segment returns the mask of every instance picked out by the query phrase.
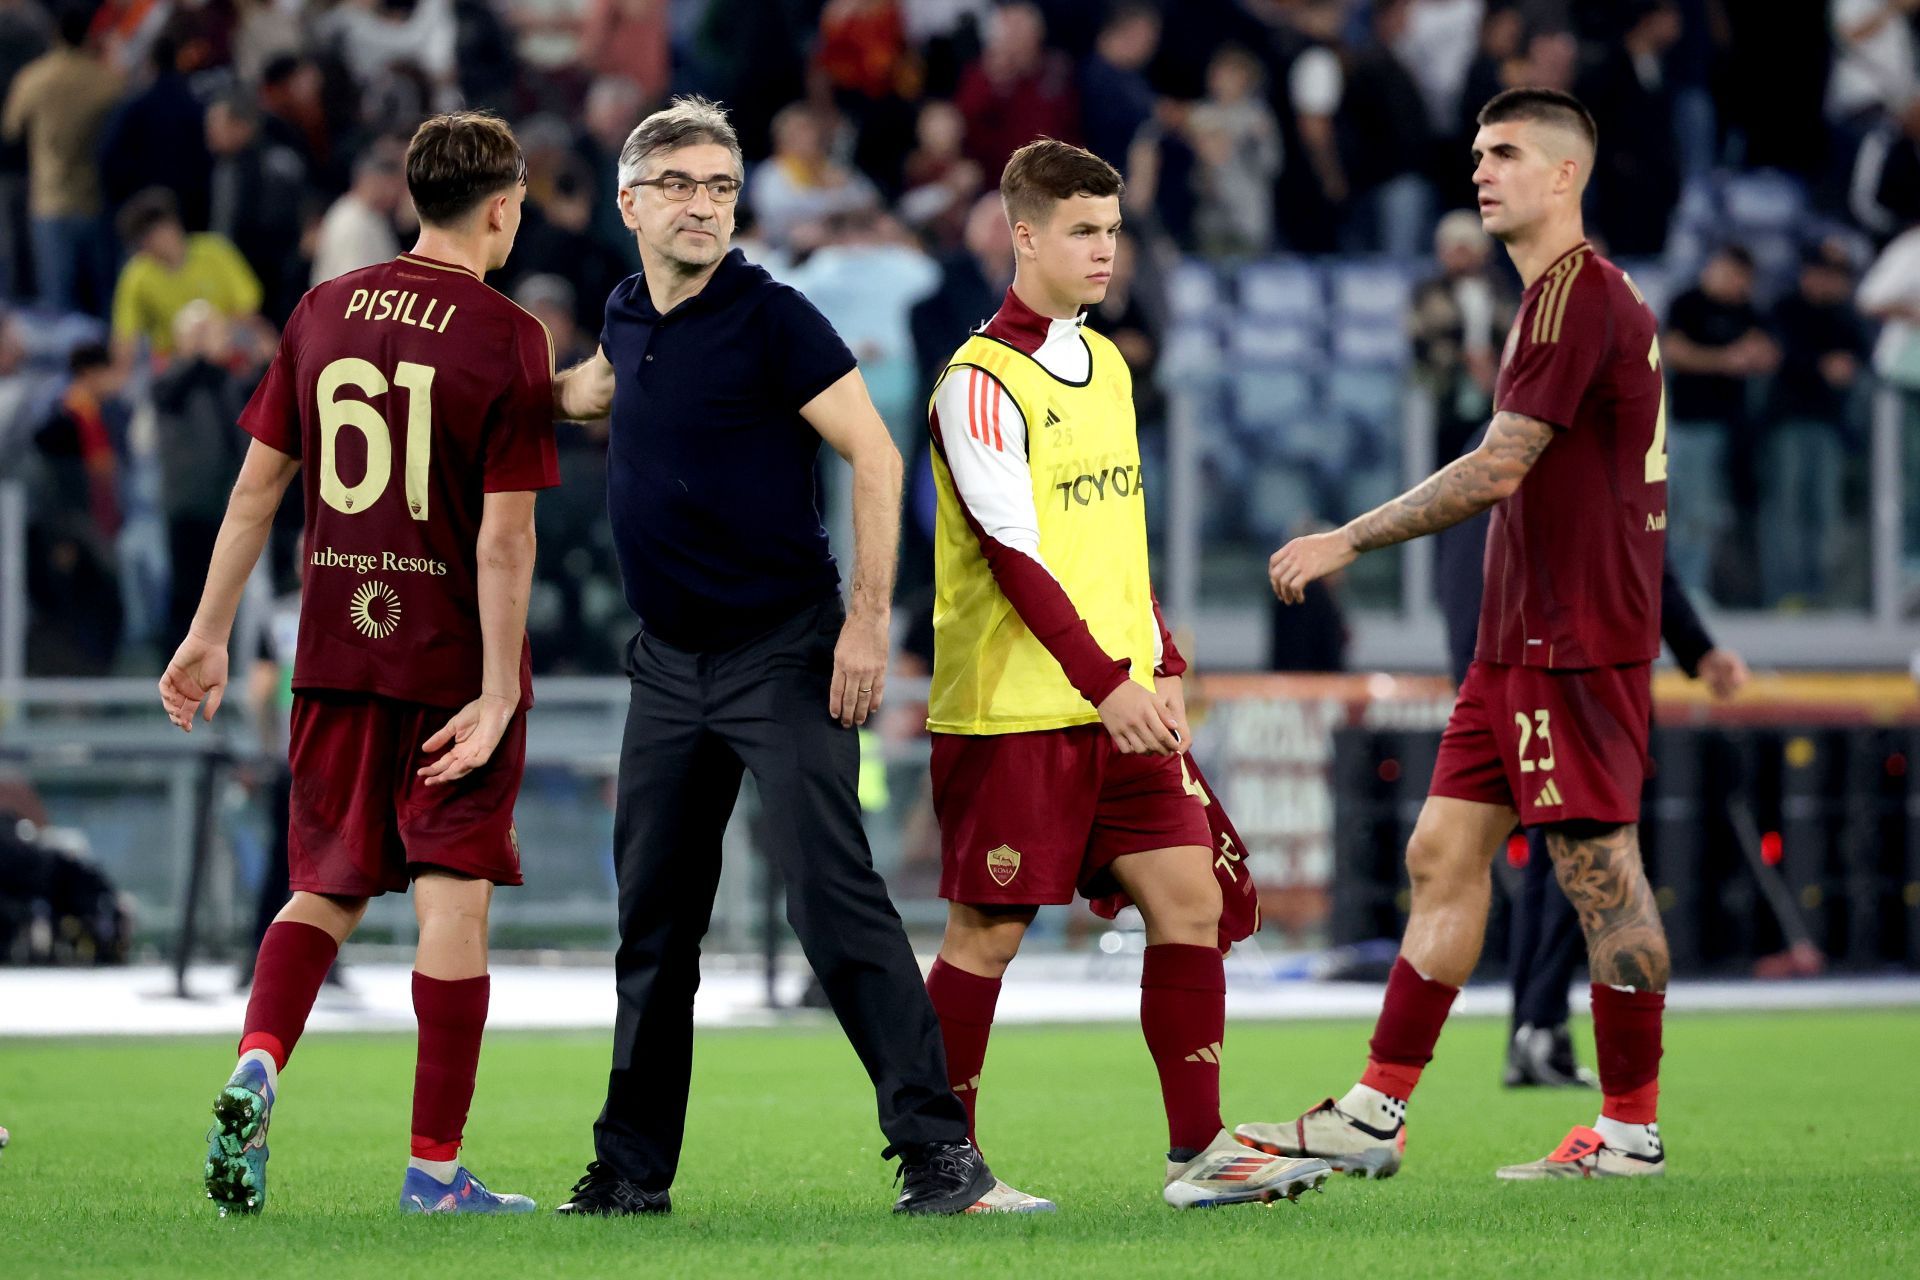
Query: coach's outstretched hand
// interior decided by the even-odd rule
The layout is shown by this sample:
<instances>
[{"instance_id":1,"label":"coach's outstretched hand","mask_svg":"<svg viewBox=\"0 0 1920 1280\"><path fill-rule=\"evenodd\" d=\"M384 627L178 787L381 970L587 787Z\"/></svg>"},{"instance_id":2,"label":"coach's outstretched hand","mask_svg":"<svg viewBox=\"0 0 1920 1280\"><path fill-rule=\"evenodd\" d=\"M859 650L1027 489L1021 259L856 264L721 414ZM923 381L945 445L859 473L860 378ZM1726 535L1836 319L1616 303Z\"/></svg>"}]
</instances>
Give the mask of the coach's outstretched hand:
<instances>
[{"instance_id":1,"label":"coach's outstretched hand","mask_svg":"<svg viewBox=\"0 0 1920 1280\"><path fill-rule=\"evenodd\" d=\"M215 644L189 632L176 651L159 682L160 695L169 720L185 732L191 732L195 712L205 699L204 720L211 722L221 702L228 679L228 654L224 644Z\"/></svg>"},{"instance_id":2,"label":"coach's outstretched hand","mask_svg":"<svg viewBox=\"0 0 1920 1280\"><path fill-rule=\"evenodd\" d=\"M843 625L835 647L833 676L830 688L829 713L845 727L864 725L870 714L879 710L883 699L889 643L889 627L886 613L849 613Z\"/></svg>"},{"instance_id":3,"label":"coach's outstretched hand","mask_svg":"<svg viewBox=\"0 0 1920 1280\"><path fill-rule=\"evenodd\" d=\"M1120 685L1099 704L1098 715L1122 753L1167 755L1183 750L1184 743L1178 731L1180 726L1168 709L1155 694L1129 679Z\"/></svg>"},{"instance_id":4,"label":"coach's outstretched hand","mask_svg":"<svg viewBox=\"0 0 1920 1280\"><path fill-rule=\"evenodd\" d=\"M428 786L450 783L485 765L502 737L516 709L516 703L504 697L484 694L460 709L445 726L422 744L422 751L434 752L453 745L438 759L416 771Z\"/></svg>"},{"instance_id":5,"label":"coach's outstretched hand","mask_svg":"<svg viewBox=\"0 0 1920 1280\"><path fill-rule=\"evenodd\" d=\"M1335 573L1351 564L1359 556L1343 529L1294 538L1269 558L1269 581L1276 595L1284 603L1297 604L1302 602L1306 584Z\"/></svg>"}]
</instances>

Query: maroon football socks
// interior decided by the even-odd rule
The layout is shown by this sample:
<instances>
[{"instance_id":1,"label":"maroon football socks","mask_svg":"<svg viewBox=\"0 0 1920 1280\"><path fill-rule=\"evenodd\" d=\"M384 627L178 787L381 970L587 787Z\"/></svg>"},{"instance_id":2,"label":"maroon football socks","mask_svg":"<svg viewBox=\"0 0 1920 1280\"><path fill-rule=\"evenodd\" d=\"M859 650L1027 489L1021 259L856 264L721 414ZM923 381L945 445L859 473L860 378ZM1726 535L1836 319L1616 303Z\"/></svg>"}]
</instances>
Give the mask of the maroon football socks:
<instances>
[{"instance_id":1,"label":"maroon football socks","mask_svg":"<svg viewBox=\"0 0 1920 1280\"><path fill-rule=\"evenodd\" d=\"M239 1054L263 1049L272 1056L276 1070L283 1070L304 1028L322 983L337 955L338 945L327 931L303 922L277 921L268 927L258 952Z\"/></svg>"},{"instance_id":2,"label":"maroon football socks","mask_svg":"<svg viewBox=\"0 0 1920 1280\"><path fill-rule=\"evenodd\" d=\"M1142 973L1141 1021L1144 1035L1158 1071L1168 1120L1170 1150L1198 1151L1209 1146L1223 1127L1220 1111L1220 1059L1225 1026L1225 986L1223 957L1217 947L1191 944L1159 944L1146 947Z\"/></svg>"},{"instance_id":3,"label":"maroon football socks","mask_svg":"<svg viewBox=\"0 0 1920 1280\"><path fill-rule=\"evenodd\" d=\"M411 1155L420 1160L451 1161L457 1158L474 1089L481 1044L489 1006L490 980L488 974L461 980L437 980L415 971L412 976L413 1001L418 1023L418 1051L413 1102Z\"/></svg>"},{"instance_id":4,"label":"maroon football socks","mask_svg":"<svg viewBox=\"0 0 1920 1280\"><path fill-rule=\"evenodd\" d=\"M938 1018L945 1047L950 1087L966 1108L970 1140L974 1135L977 1095L997 1000L1002 984L1001 979L978 976L937 958L927 978L927 990Z\"/></svg>"},{"instance_id":5,"label":"maroon football socks","mask_svg":"<svg viewBox=\"0 0 1920 1280\"><path fill-rule=\"evenodd\" d=\"M1600 982L1591 985L1596 1051L1603 1094L1602 1116L1625 1123L1650 1124L1657 1120L1658 1066L1662 1053L1663 993L1617 988Z\"/></svg>"},{"instance_id":6,"label":"maroon football socks","mask_svg":"<svg viewBox=\"0 0 1920 1280\"><path fill-rule=\"evenodd\" d=\"M1397 957L1388 981L1384 1003L1370 1045L1368 1063L1359 1083L1392 1098L1407 1101L1428 1062L1460 988L1424 977L1403 957Z\"/></svg>"}]
</instances>

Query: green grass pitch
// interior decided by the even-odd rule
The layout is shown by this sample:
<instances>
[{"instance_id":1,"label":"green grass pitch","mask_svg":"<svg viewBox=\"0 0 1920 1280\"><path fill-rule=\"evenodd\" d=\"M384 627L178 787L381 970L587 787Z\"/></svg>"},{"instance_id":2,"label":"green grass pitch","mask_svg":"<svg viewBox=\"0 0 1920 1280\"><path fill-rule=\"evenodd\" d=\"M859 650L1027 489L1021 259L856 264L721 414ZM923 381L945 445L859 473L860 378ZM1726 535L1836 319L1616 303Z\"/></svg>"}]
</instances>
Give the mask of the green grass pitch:
<instances>
[{"instance_id":1,"label":"green grass pitch","mask_svg":"<svg viewBox=\"0 0 1920 1280\"><path fill-rule=\"evenodd\" d=\"M1059 1200L1052 1217L901 1220L887 1213L892 1188L864 1077L835 1027L701 1033L686 1150L669 1220L401 1219L394 1208L405 1153L413 1037L314 1035L285 1074L273 1128L268 1211L257 1219L219 1221L198 1182L209 1106L229 1064L229 1043L204 1039L0 1043L0 1117L15 1139L0 1161L0 1275L283 1276L911 1276L1913 1276L1920 1273L1920 1144L1912 1110L1920 1015L1904 1011L1682 1016L1669 1021L1662 1115L1671 1168L1663 1182L1503 1185L1491 1178L1496 1164L1544 1155L1571 1124L1592 1122L1594 1095L1502 1091L1495 1080L1502 1026L1484 1018L1451 1025L1412 1109L1408 1167L1387 1183L1338 1180L1297 1204L1177 1213L1158 1201L1164 1135L1151 1064L1134 1026L1007 1028L996 1034L985 1077L981 1122L986 1154L1008 1181ZM604 1034L490 1035L467 1139L470 1165L494 1186L556 1204L587 1160L608 1054ZM1224 1085L1229 1121L1282 1118L1351 1083L1368 1031L1350 1023L1242 1024L1230 1027Z\"/></svg>"}]
</instances>

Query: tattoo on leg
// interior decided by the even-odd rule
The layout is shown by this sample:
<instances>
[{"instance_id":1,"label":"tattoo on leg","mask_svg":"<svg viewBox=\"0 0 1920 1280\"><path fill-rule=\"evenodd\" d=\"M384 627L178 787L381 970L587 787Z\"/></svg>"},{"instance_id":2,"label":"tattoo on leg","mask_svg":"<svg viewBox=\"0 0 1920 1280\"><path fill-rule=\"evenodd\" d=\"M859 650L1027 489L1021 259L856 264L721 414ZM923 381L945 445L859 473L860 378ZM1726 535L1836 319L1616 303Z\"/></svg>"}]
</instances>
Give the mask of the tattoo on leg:
<instances>
[{"instance_id":1,"label":"tattoo on leg","mask_svg":"<svg viewBox=\"0 0 1920 1280\"><path fill-rule=\"evenodd\" d=\"M1590 969L1593 981L1662 993L1668 985L1670 962L1664 930L1640 858L1636 825L1628 824L1591 833L1583 830L1549 829L1547 837L1558 881L1578 913L1587 940Z\"/></svg>"}]
</instances>

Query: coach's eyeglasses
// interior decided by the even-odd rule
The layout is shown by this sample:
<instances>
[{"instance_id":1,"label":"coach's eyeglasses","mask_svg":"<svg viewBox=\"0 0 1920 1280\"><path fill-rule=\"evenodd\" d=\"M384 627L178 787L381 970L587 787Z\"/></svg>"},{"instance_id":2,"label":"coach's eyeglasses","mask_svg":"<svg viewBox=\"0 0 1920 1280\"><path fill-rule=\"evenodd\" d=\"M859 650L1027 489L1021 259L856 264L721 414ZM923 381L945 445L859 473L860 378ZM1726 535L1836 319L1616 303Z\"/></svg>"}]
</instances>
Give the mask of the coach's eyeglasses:
<instances>
[{"instance_id":1,"label":"coach's eyeglasses","mask_svg":"<svg viewBox=\"0 0 1920 1280\"><path fill-rule=\"evenodd\" d=\"M742 184L739 180L725 177L702 181L676 174L654 179L638 180L628 185L639 187L656 187L667 200L674 202L689 202L700 187L705 187L712 202L716 204L730 204L738 199Z\"/></svg>"}]
</instances>

